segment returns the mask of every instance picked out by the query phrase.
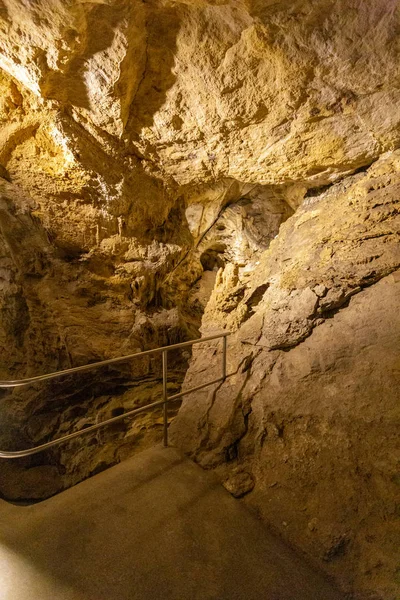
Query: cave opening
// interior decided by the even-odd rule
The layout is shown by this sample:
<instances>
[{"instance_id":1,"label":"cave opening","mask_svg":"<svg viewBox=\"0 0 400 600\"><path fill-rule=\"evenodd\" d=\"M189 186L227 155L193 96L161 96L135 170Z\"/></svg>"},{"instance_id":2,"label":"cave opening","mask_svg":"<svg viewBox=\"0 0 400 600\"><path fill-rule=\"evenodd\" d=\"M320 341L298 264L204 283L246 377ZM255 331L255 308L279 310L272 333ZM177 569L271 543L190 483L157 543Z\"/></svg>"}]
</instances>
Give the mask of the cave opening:
<instances>
[{"instance_id":1,"label":"cave opening","mask_svg":"<svg viewBox=\"0 0 400 600\"><path fill-rule=\"evenodd\" d=\"M225 262L223 258L223 254L227 247L221 244L216 247L209 248L202 253L200 257L200 261L204 271L218 271L219 268L223 269L225 265Z\"/></svg>"}]
</instances>

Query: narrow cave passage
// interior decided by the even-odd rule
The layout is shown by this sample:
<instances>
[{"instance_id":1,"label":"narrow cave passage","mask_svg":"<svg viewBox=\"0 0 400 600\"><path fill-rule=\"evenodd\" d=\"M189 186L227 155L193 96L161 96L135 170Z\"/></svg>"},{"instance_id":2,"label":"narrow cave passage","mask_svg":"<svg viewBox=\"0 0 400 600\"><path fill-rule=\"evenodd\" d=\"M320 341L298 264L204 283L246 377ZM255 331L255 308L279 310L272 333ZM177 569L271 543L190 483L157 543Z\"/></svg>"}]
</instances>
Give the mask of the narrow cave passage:
<instances>
[{"instance_id":1,"label":"narrow cave passage","mask_svg":"<svg viewBox=\"0 0 400 600\"><path fill-rule=\"evenodd\" d=\"M270 2L255 0L111 0L106 3L2 0L0 12L0 381L20 380L229 331L226 378L206 390L201 384L221 376L220 350L215 341L168 354L168 387L162 385L162 356L145 355L140 358L10 390L0 389L0 448L17 451L86 428L88 436L16 461L0 460L0 510L6 523L14 508L40 518L50 505L108 476L162 441L165 416L161 406L140 413L135 420L117 420L127 413L191 386L199 389L169 410L171 444L215 477L240 504L256 512L261 521L337 585L346 597L361 600L399 600L398 556L400 542L397 504L399 439L400 116L399 1L309 0ZM195 569L204 569L204 555L195 547ZM105 430L88 429L107 419L117 419ZM16 549L5 539L8 558Z\"/></svg>"},{"instance_id":2,"label":"narrow cave passage","mask_svg":"<svg viewBox=\"0 0 400 600\"><path fill-rule=\"evenodd\" d=\"M218 293L217 278L221 278L225 269L237 268L247 277L254 268L259 256L278 233L281 222L292 212L283 199L276 199L277 191L252 187L252 197L231 198L225 206L213 205L205 200L199 223L189 222L189 228L198 227L198 234L182 259L176 254L155 262L151 250L145 248L143 259L122 263L119 255L111 268L106 269L98 253L92 252L77 259L63 253L58 256L53 281L46 277L46 286L52 294L61 270L68 269L67 275L79 267L82 284L69 295L64 289L60 299L65 301L65 309L71 310L77 295L82 298L82 316L87 319L89 309L98 317L111 302L106 298L117 275L130 273L130 290L126 298L136 310L135 326L128 332L128 338L134 342L138 351L181 342L198 336L202 317L212 294ZM82 375L74 374L53 382L36 384L34 388L21 388L4 395L2 433L7 446L17 450L40 445L156 401L162 397L161 357L156 355L135 361L129 361ZM161 407L144 413L133 419L127 419L98 432L86 435L84 447L79 439L13 464L2 464L2 497L14 502L25 503L44 499L85 479L126 458L154 445L162 440L163 419ZM169 353L168 391L170 395L180 391L190 359L191 347ZM35 285L24 289L24 295L29 289L29 298L25 308L27 330L32 327L32 318L41 329L45 304L41 302ZM176 237L176 228L171 235L172 224L182 213L174 211L164 229L155 234L165 242L151 243L155 253L168 246L170 237ZM14 414L13 407L16 402L32 410L30 419L26 425L24 414ZM22 232L41 231L40 225L29 221L20 225ZM169 409L169 420L173 420L179 408L179 401ZM118 243L122 245L132 243L127 237L119 236ZM135 276L138 271L127 269L140 262L140 276ZM249 303L251 307L260 302L255 293ZM206 212L217 215L210 224ZM156 266L151 273L145 271L149 263ZM60 352L65 352L64 343L59 339ZM8 234L5 239L10 248L12 237ZM44 231L42 245L49 244ZM83 349L82 365L88 361ZM90 331L102 332L93 324ZM70 357L66 366L74 366ZM134 258L128 249L128 259ZM236 299L243 296L243 288Z\"/></svg>"}]
</instances>

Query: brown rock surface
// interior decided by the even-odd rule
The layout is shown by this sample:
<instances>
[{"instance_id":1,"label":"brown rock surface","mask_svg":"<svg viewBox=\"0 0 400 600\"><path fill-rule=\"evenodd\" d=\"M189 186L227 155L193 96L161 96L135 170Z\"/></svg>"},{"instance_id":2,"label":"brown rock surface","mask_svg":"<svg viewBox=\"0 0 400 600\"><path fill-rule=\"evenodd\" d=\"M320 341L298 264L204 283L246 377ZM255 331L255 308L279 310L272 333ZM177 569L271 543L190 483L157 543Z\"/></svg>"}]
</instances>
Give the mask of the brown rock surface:
<instances>
[{"instance_id":1,"label":"brown rock surface","mask_svg":"<svg viewBox=\"0 0 400 600\"><path fill-rule=\"evenodd\" d=\"M213 395L205 391L187 399L173 428L175 441L207 468L217 468L227 489L252 504L279 532L331 572L360 598L391 600L399 593L399 572L395 566L395 440L399 383L398 314L400 148L400 13L398 0L156 0L36 1L0 0L0 378L29 376L194 337L201 331L230 328L230 378ZM2 395L0 443L12 448L36 444L158 397L160 371L156 361L145 361L61 384ZM32 460L0 465L0 493L11 498L41 498L68 486L160 439L160 415L156 413ZM215 369L209 353L199 347L194 353L185 386L201 382ZM172 358L171 390L180 388L188 356Z\"/></svg>"},{"instance_id":2,"label":"brown rock surface","mask_svg":"<svg viewBox=\"0 0 400 600\"><path fill-rule=\"evenodd\" d=\"M234 333L229 339L228 380L212 391L204 390L186 398L172 427L172 441L207 468L215 468L235 495L238 473L248 473L256 484L245 500L294 545L301 548L361 598L378 597L395 600L398 589L397 551L400 541L398 508L395 499L398 495L400 336L399 300L400 296L400 152L380 158L367 172L350 177L315 196L307 197L296 213L281 226L280 234L262 255L250 275L245 269L225 270L217 275L217 282L203 317L203 333L226 326ZM209 349L195 349L184 386L196 386L207 377L218 376L218 361L213 369Z\"/></svg>"},{"instance_id":3,"label":"brown rock surface","mask_svg":"<svg viewBox=\"0 0 400 600\"><path fill-rule=\"evenodd\" d=\"M149 291L137 290L125 272L115 269L109 257L90 257L71 261L53 242L34 213L35 206L12 184L2 183L0 193L1 262L0 335L2 351L0 379L28 377L172 343L194 335L177 308L153 310L152 317L144 308L154 300ZM155 358L118 365L113 368L94 371L83 376L71 376L52 383L13 389L12 394L2 390L2 416L0 426L0 445L2 449L16 450L34 446L155 400L160 396L160 361ZM0 490L8 499L41 498L83 479L92 473L160 440L162 427L160 410L142 416L139 420L111 428L103 434L92 435L48 453L15 462L0 461ZM149 249L142 248L144 264L149 264L147 277L163 268L168 257L168 246L155 244L157 263L153 261ZM184 374L185 360L171 357L170 390L176 392ZM126 243L127 252L132 251Z\"/></svg>"}]
</instances>

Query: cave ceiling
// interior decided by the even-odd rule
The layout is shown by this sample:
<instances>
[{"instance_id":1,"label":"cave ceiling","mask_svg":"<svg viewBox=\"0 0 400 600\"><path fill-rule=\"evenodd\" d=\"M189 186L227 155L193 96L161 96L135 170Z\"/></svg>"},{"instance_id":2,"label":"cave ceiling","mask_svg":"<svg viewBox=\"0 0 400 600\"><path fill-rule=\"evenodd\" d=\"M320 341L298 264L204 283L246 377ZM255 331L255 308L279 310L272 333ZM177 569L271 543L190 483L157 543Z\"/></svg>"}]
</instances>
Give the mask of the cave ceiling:
<instances>
[{"instance_id":1,"label":"cave ceiling","mask_svg":"<svg viewBox=\"0 0 400 600\"><path fill-rule=\"evenodd\" d=\"M250 184L313 187L327 184L369 163L399 144L399 14L397 1L334 0L286 2L233 1L204 2L140 1L76 2L3 0L0 7L0 66L2 70L1 140L0 163L14 181L40 199L48 196L55 205L67 197L93 215L103 209L114 223L119 216L134 221L136 208L142 219L162 223L181 191L227 179Z\"/></svg>"},{"instance_id":2,"label":"cave ceiling","mask_svg":"<svg viewBox=\"0 0 400 600\"><path fill-rule=\"evenodd\" d=\"M18 379L166 345L224 329L229 330L228 377L217 391L204 390L185 400L170 430L173 442L205 467L215 469L229 491L243 497L286 539L338 580L353 598L398 599L398 508L393 500L398 492L398 419L400 240L400 0L0 0L0 379ZM0 447L14 449L42 443L161 397L160 365L151 359L63 382L59 387L19 389L1 398ZM87 442L67 445L24 464L0 463L0 495L15 500L47 497L161 440L162 414L155 411ZM219 348L210 346L188 355L171 358L168 392L203 383L205 375L220 377Z\"/></svg>"}]
</instances>

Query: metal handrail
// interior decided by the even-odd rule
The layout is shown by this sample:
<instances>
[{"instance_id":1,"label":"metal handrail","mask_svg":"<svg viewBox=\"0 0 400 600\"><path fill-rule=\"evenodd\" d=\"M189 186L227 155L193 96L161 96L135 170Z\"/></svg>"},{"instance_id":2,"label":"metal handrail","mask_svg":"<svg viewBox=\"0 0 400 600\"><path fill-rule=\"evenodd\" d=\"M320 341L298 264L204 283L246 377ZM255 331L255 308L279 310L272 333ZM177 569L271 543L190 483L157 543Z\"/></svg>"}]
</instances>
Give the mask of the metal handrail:
<instances>
[{"instance_id":1,"label":"metal handrail","mask_svg":"<svg viewBox=\"0 0 400 600\"><path fill-rule=\"evenodd\" d=\"M38 446L18 451L0 451L0 458L20 458L33 455L52 447L90 432L95 431L110 424L159 406L163 406L163 440L164 446L168 446L168 403L178 399L192 392L197 391L213 384L226 380L226 367L227 337L230 332L222 332L212 336L175 344L137 353L97 362L82 366L30 378L18 380L0 381L0 388L12 388L25 386L38 382L61 377L72 373L89 370L99 367L126 361L131 359L153 354L162 354L163 392L163 399L146 405L88 427ZM187 347L220 338L223 340L222 349L222 370L221 377L211 381L168 397L167 390L167 355L169 350Z\"/></svg>"}]
</instances>

